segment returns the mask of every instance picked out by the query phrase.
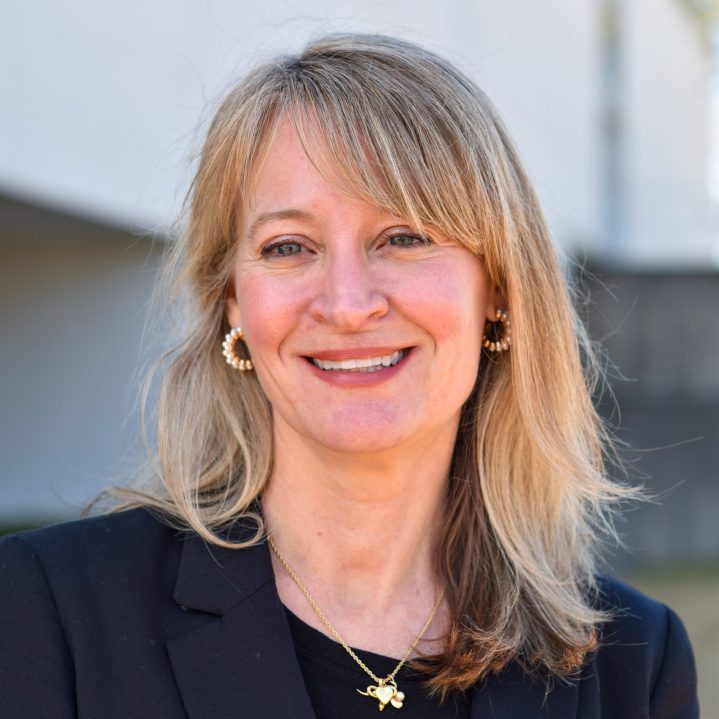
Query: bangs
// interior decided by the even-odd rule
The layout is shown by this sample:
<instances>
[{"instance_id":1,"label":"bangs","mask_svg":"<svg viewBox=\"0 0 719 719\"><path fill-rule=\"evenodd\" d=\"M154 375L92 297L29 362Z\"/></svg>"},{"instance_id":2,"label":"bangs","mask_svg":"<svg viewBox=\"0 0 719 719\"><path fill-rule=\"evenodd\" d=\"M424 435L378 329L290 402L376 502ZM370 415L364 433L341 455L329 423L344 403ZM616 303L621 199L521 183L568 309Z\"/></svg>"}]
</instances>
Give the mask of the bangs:
<instances>
[{"instance_id":1,"label":"bangs","mask_svg":"<svg viewBox=\"0 0 719 719\"><path fill-rule=\"evenodd\" d=\"M385 86L367 88L361 93L359 82L355 88L349 82L327 87L318 87L311 76L298 78L298 91L288 112L309 157L314 160L313 148L323 149L333 166L316 168L327 177L339 173L353 196L375 206L384 212L406 218L416 231L432 225L448 236L465 244L476 254L483 254L480 244L481 230L478 220L483 213L479 205L471 164L464 159L462 138L450 138L448 127L442 126L441 119L428 114L441 108L429 102L426 108L411 107L406 93L391 94Z\"/></svg>"},{"instance_id":2,"label":"bangs","mask_svg":"<svg viewBox=\"0 0 719 719\"><path fill-rule=\"evenodd\" d=\"M470 99L464 87L463 98L439 71L435 93L428 93L426 79L415 77L410 68L376 64L369 67L338 56L313 65L311 56L274 69L275 88L258 124L252 154L245 157L240 191L245 198L251 196L255 179L278 126L285 120L291 121L307 154L319 172L339 191L378 207L383 212L405 218L416 231L433 226L480 257L489 253L485 241L497 231L496 207L501 207L496 183L491 180L491 149L478 137L485 122L470 110L477 105L477 98Z\"/></svg>"}]
</instances>

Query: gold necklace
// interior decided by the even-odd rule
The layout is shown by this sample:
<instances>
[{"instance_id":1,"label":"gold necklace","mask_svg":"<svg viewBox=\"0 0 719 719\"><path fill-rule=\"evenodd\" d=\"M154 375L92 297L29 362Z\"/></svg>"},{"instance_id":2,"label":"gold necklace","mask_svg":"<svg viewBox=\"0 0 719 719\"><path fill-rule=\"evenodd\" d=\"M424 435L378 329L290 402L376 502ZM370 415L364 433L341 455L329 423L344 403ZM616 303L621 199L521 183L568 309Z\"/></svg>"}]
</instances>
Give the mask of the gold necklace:
<instances>
[{"instance_id":1,"label":"gold necklace","mask_svg":"<svg viewBox=\"0 0 719 719\"><path fill-rule=\"evenodd\" d=\"M381 712L389 704L398 709L402 707L405 696L404 692L398 690L395 677L406 662L413 651L428 629L446 593L442 591L425 623L414 641L392 672L382 679L374 674L344 640L323 612L309 592L307 588L280 552L272 539L268 534L268 542L276 556L332 635L363 670L373 679L376 684L368 686L365 691L357 689L359 694L373 698L379 702L378 707Z\"/></svg>"}]
</instances>

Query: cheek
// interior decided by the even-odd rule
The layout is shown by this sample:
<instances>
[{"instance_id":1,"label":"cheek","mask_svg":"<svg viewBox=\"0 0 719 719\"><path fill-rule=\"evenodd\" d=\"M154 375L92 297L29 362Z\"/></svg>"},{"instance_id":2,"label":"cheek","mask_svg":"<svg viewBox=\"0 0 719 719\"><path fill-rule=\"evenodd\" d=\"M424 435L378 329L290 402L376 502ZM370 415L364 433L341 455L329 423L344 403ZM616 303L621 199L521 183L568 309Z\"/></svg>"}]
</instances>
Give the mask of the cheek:
<instances>
[{"instance_id":1,"label":"cheek","mask_svg":"<svg viewBox=\"0 0 719 719\"><path fill-rule=\"evenodd\" d=\"M419 314L418 321L422 316L426 325L431 325L431 332L438 341L452 341L461 343L468 351L476 344L479 352L479 342L484 326L484 310L486 291L482 277L471 272L455 270L433 273L432 277L426 278L415 287L413 294L416 299L412 304L415 308L415 315Z\"/></svg>"},{"instance_id":2,"label":"cheek","mask_svg":"<svg viewBox=\"0 0 719 719\"><path fill-rule=\"evenodd\" d=\"M278 278L253 276L248 274L239 278L237 284L238 291L237 296L243 322L243 329L248 346L253 356L276 354L283 341L297 326L301 316L302 299L291 283L283 282Z\"/></svg>"}]
</instances>

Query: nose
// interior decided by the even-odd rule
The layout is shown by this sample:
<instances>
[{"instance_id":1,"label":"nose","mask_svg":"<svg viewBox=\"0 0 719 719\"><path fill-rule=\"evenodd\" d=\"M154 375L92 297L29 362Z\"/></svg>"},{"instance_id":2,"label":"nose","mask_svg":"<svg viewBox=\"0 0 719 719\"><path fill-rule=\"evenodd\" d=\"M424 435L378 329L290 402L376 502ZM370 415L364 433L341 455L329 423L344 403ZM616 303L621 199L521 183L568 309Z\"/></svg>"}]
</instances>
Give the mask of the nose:
<instances>
[{"instance_id":1,"label":"nose","mask_svg":"<svg viewBox=\"0 0 719 719\"><path fill-rule=\"evenodd\" d=\"M335 328L342 331L361 331L370 323L386 315L389 309L389 303L381 281L371 265L370 260L363 253L349 251L343 254L326 258L317 292L311 306L311 314L316 321L330 324Z\"/></svg>"}]
</instances>

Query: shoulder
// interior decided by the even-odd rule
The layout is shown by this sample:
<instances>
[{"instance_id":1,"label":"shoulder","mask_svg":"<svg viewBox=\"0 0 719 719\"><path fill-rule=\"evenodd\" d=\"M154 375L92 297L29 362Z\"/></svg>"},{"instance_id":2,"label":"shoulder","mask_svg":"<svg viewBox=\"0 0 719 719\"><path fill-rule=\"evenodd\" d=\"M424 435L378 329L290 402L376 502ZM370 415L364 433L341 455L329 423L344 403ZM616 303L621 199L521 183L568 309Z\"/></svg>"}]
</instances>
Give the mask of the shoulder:
<instances>
[{"instance_id":1,"label":"shoulder","mask_svg":"<svg viewBox=\"0 0 719 719\"><path fill-rule=\"evenodd\" d=\"M647 596L624 582L612 577L600 577L597 606L610 614L600 631L600 646L591 663L591 671L595 673L603 687L602 694L644 696L648 716L687 717L699 716L696 701L696 673L692 650L684 625L675 612L662 603Z\"/></svg>"},{"instance_id":2,"label":"shoulder","mask_svg":"<svg viewBox=\"0 0 719 719\"><path fill-rule=\"evenodd\" d=\"M628 584L614 577L603 576L599 579L596 603L599 608L609 613L611 618L602 628L602 640L605 645L646 643L650 645L663 643L669 617L673 612L662 603L650 597Z\"/></svg>"},{"instance_id":3,"label":"shoulder","mask_svg":"<svg viewBox=\"0 0 719 719\"><path fill-rule=\"evenodd\" d=\"M164 523L154 514L144 509L136 509L98 517L70 522L0 538L0 577L5 585L15 587L19 591L25 586L47 585L54 593L77 591L92 583L96 590L104 584L115 584L134 580L140 576L151 576L174 555L179 556L178 532Z\"/></svg>"},{"instance_id":4,"label":"shoulder","mask_svg":"<svg viewBox=\"0 0 719 719\"><path fill-rule=\"evenodd\" d=\"M129 510L61 523L40 529L26 531L0 538L0 550L1 556L19 546L25 546L40 555L56 555L68 552L81 552L83 556L109 550L114 552L131 551L134 545L145 544L149 538L153 537L160 541L175 532L155 514L143 507Z\"/></svg>"},{"instance_id":5,"label":"shoulder","mask_svg":"<svg viewBox=\"0 0 719 719\"><path fill-rule=\"evenodd\" d=\"M160 519L159 515L145 508L138 508L60 523L39 529L25 531L0 538L0 547L4 548L17 542L26 543L41 550L56 544L82 546L90 539L104 543L119 534L126 538L139 532L144 535L158 531L168 530L169 526Z\"/></svg>"},{"instance_id":6,"label":"shoulder","mask_svg":"<svg viewBox=\"0 0 719 719\"><path fill-rule=\"evenodd\" d=\"M16 717L77 716L79 695L76 673L83 672L86 691L100 676L95 669L106 665L107 656L112 656L117 669L123 659L129 669L139 663L162 665L159 648L156 657L146 648L162 647L163 632L179 624L180 608L171 613L171 598L180 550L179 534L145 510L138 509L8 536L0 539L0 684L0 715Z\"/></svg>"}]
</instances>

